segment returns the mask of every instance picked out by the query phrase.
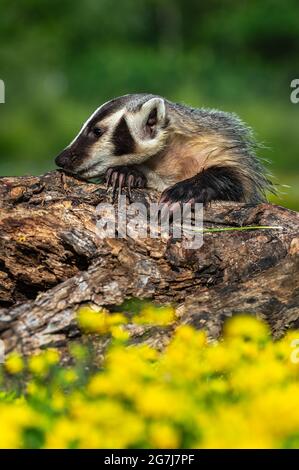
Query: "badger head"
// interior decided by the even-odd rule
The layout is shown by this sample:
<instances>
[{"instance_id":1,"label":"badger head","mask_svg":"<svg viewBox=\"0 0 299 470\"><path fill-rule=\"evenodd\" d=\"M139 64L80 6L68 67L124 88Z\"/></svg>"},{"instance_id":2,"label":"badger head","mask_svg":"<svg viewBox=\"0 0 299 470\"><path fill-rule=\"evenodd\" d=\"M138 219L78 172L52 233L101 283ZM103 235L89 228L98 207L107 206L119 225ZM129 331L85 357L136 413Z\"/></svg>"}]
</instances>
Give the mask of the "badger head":
<instances>
[{"instance_id":1,"label":"badger head","mask_svg":"<svg viewBox=\"0 0 299 470\"><path fill-rule=\"evenodd\" d=\"M57 157L55 161L58 166L69 172L76 174L85 179L92 178L103 174L110 167L122 165L139 164L156 154L165 147L167 138L168 119L166 115L166 103L164 99L158 96L140 94L142 95L126 95L112 100L99 107L84 124L79 133L75 138Z\"/></svg>"}]
</instances>

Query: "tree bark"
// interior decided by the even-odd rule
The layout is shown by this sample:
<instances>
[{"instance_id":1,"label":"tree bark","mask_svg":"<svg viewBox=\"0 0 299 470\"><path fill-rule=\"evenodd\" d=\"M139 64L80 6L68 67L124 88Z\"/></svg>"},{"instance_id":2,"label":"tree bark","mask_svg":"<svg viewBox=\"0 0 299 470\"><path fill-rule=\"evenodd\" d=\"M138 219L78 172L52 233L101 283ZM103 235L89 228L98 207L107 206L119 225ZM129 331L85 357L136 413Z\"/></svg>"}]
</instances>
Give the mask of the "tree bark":
<instances>
[{"instance_id":1,"label":"tree bark","mask_svg":"<svg viewBox=\"0 0 299 470\"><path fill-rule=\"evenodd\" d=\"M167 343L177 323L187 323L206 330L211 338L219 338L225 318L240 313L250 313L268 321L274 337L280 337L289 327L299 327L299 214L281 207L269 204L249 205L234 203L214 203L204 209L204 226L211 228L254 226L277 226L282 228L236 231L204 232L204 243L200 249L186 249L180 240L153 238L110 238L99 240L96 229L96 207L101 202L111 202L111 194L103 185L87 183L57 171L37 177L0 178L0 337L5 343L6 351L17 350L27 354L49 346L55 346L66 352L68 343L81 335L76 322L76 312L81 305L90 304L117 311L126 299L135 298L149 299L158 303L173 303L176 307L176 322L168 327L143 326L131 324L129 328L133 341L145 341L160 349ZM147 203L158 200L158 192L144 190L133 190L132 201ZM104 339L99 345L100 350L104 345Z\"/></svg>"}]
</instances>

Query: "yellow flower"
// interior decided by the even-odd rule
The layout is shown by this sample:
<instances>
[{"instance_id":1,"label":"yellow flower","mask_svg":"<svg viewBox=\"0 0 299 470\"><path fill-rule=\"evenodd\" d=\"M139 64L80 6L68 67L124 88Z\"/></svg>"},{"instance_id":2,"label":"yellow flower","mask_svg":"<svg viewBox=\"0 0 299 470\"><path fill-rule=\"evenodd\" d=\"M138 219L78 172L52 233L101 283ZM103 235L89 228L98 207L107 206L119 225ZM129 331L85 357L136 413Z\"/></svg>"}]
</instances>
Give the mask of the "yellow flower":
<instances>
[{"instance_id":1,"label":"yellow flower","mask_svg":"<svg viewBox=\"0 0 299 470\"><path fill-rule=\"evenodd\" d=\"M205 360L202 365L202 368L204 372L213 374L217 372L223 372L231 370L235 365L239 358L237 352L233 349L228 349L222 342L217 344L211 344L206 352Z\"/></svg>"},{"instance_id":2,"label":"yellow flower","mask_svg":"<svg viewBox=\"0 0 299 470\"><path fill-rule=\"evenodd\" d=\"M204 332L187 325L178 327L167 347L160 352L144 343L136 344L127 341L127 331L123 329L126 319L123 315L87 308L87 324L95 326L97 331L107 331L115 340L108 343L103 362L86 347L77 343L69 347L74 365L65 368L59 364L59 354L55 349L47 350L28 359L28 368L34 376L27 384L23 383L26 374L18 377L17 372L26 371L26 361L14 353L8 357L4 369L16 377L9 377L0 396L0 447L20 448L34 445L52 448L134 448L138 447L177 448L184 446L207 448L278 448L298 446L299 412L299 367L294 354L294 342L299 336L298 332L288 333L284 339L275 342L270 339L267 327L259 321L243 316L231 320L226 327L223 340L209 343ZM144 317L151 317L157 325L158 308L148 306ZM26 389L23 394L17 396L15 390Z\"/></svg>"},{"instance_id":3,"label":"yellow flower","mask_svg":"<svg viewBox=\"0 0 299 470\"><path fill-rule=\"evenodd\" d=\"M35 375L39 376L43 376L47 374L49 370L49 365L44 354L38 354L30 357L28 361L28 365L30 372L31 372Z\"/></svg>"},{"instance_id":4,"label":"yellow flower","mask_svg":"<svg viewBox=\"0 0 299 470\"><path fill-rule=\"evenodd\" d=\"M125 374L121 373L112 373L108 374L98 373L93 376L87 386L87 391L91 397L105 396L124 397L130 400L134 399L137 394L142 393L143 388L143 384L136 378L134 380L134 374L129 381Z\"/></svg>"},{"instance_id":5,"label":"yellow flower","mask_svg":"<svg viewBox=\"0 0 299 470\"><path fill-rule=\"evenodd\" d=\"M221 408L211 416L206 416L202 423L202 427L203 431L202 440L195 444L195 447L204 448L212 448L231 449L236 448L240 449L253 448L273 448L274 442L271 434L264 433L263 429L254 426L254 424L251 420L249 410L245 412L238 406L229 406Z\"/></svg>"},{"instance_id":6,"label":"yellow flower","mask_svg":"<svg viewBox=\"0 0 299 470\"><path fill-rule=\"evenodd\" d=\"M119 313L117 313L111 314L110 312L107 316L107 320L110 326L117 326L122 325L127 323L127 319L123 314Z\"/></svg>"},{"instance_id":7,"label":"yellow flower","mask_svg":"<svg viewBox=\"0 0 299 470\"><path fill-rule=\"evenodd\" d=\"M259 341L261 340L266 342L269 338L269 329L267 325L254 317L247 315L238 315L227 321L224 328L224 336L228 339L241 337L247 340Z\"/></svg>"},{"instance_id":8,"label":"yellow flower","mask_svg":"<svg viewBox=\"0 0 299 470\"><path fill-rule=\"evenodd\" d=\"M22 372L24 368L24 362L22 358L18 353L14 352L7 357L7 358L5 362L5 367L8 372L13 375Z\"/></svg>"},{"instance_id":9,"label":"yellow flower","mask_svg":"<svg viewBox=\"0 0 299 470\"><path fill-rule=\"evenodd\" d=\"M168 424L161 422L155 422L150 426L149 430L149 434L150 446L154 448L163 449L174 449L179 448L180 444L180 437L178 432L173 427Z\"/></svg>"},{"instance_id":10,"label":"yellow flower","mask_svg":"<svg viewBox=\"0 0 299 470\"><path fill-rule=\"evenodd\" d=\"M284 381L286 374L286 369L284 365L278 362L272 361L273 362L262 363L252 364L251 365L243 368L239 367L230 378L230 383L235 390L252 394L258 394L262 393L262 390L271 386L277 386Z\"/></svg>"},{"instance_id":11,"label":"yellow flower","mask_svg":"<svg viewBox=\"0 0 299 470\"><path fill-rule=\"evenodd\" d=\"M141 414L147 417L158 418L166 418L178 420L182 419L188 406L188 396L179 396L182 395L174 390L167 389L161 385L150 385L145 388L142 394L136 397L135 398L137 408Z\"/></svg>"},{"instance_id":12,"label":"yellow flower","mask_svg":"<svg viewBox=\"0 0 299 470\"><path fill-rule=\"evenodd\" d=\"M189 348L191 347L199 351L200 350L207 346L207 340L206 333L202 330L197 331L189 325L180 325L176 330L173 340L175 347L185 348Z\"/></svg>"},{"instance_id":13,"label":"yellow flower","mask_svg":"<svg viewBox=\"0 0 299 470\"><path fill-rule=\"evenodd\" d=\"M253 417L255 423L259 422L263 427L265 433L272 436L277 440L275 446L279 446L279 442L282 442L282 440L292 434L298 434L299 424L299 384L295 383L281 389L274 387L263 394L258 395L252 404L252 409L254 413Z\"/></svg>"},{"instance_id":14,"label":"yellow flower","mask_svg":"<svg viewBox=\"0 0 299 470\"><path fill-rule=\"evenodd\" d=\"M59 411L63 410L66 405L66 398L64 394L63 394L58 390L53 393L52 398L51 405L55 410Z\"/></svg>"},{"instance_id":15,"label":"yellow flower","mask_svg":"<svg viewBox=\"0 0 299 470\"><path fill-rule=\"evenodd\" d=\"M83 307L79 309L77 315L79 324L83 331L87 333L94 333L105 334L109 332L109 326L107 320L107 314L104 310L102 311L97 311L89 307Z\"/></svg>"},{"instance_id":16,"label":"yellow flower","mask_svg":"<svg viewBox=\"0 0 299 470\"><path fill-rule=\"evenodd\" d=\"M86 346L83 345L78 343L71 343L69 347L70 354L71 354L73 358L79 362L81 362L85 361L88 355L88 351L86 347Z\"/></svg>"},{"instance_id":17,"label":"yellow flower","mask_svg":"<svg viewBox=\"0 0 299 470\"><path fill-rule=\"evenodd\" d=\"M58 364L60 359L60 354L58 350L51 348L52 349L47 349L44 354L45 362L46 360L47 364L51 366L54 365Z\"/></svg>"},{"instance_id":18,"label":"yellow flower","mask_svg":"<svg viewBox=\"0 0 299 470\"><path fill-rule=\"evenodd\" d=\"M64 381L69 384L72 384L78 380L78 376L77 372L73 369L71 368L69 368L65 370L63 376Z\"/></svg>"},{"instance_id":19,"label":"yellow flower","mask_svg":"<svg viewBox=\"0 0 299 470\"><path fill-rule=\"evenodd\" d=\"M278 343L280 347L279 351L286 359L289 365L293 372L299 373L299 331L292 331L287 333L285 337Z\"/></svg>"},{"instance_id":20,"label":"yellow flower","mask_svg":"<svg viewBox=\"0 0 299 470\"><path fill-rule=\"evenodd\" d=\"M135 315L133 318L133 321L138 324L143 324L165 326L171 324L175 319L175 312L174 308L170 306L158 307L151 305L145 305L142 309L139 315Z\"/></svg>"},{"instance_id":21,"label":"yellow flower","mask_svg":"<svg viewBox=\"0 0 299 470\"><path fill-rule=\"evenodd\" d=\"M39 388L36 382L32 381L30 383L29 381L26 387L26 390L28 394L29 395L34 396L38 394L39 390Z\"/></svg>"},{"instance_id":22,"label":"yellow flower","mask_svg":"<svg viewBox=\"0 0 299 470\"><path fill-rule=\"evenodd\" d=\"M111 329L111 333L113 338L120 341L127 341L130 337L130 336L129 332L125 330L122 326L112 326Z\"/></svg>"},{"instance_id":23,"label":"yellow flower","mask_svg":"<svg viewBox=\"0 0 299 470\"><path fill-rule=\"evenodd\" d=\"M33 427L37 424L40 424L38 416L27 404L22 403L20 404L14 404L0 405L1 426L0 429L0 448L21 448L24 446L23 433L26 429L26 428Z\"/></svg>"},{"instance_id":24,"label":"yellow flower","mask_svg":"<svg viewBox=\"0 0 299 470\"><path fill-rule=\"evenodd\" d=\"M72 419L66 418L61 418L55 425L47 435L47 439L46 441L45 448L55 449L59 449L77 447L78 442L80 439L80 429L77 425Z\"/></svg>"},{"instance_id":25,"label":"yellow flower","mask_svg":"<svg viewBox=\"0 0 299 470\"><path fill-rule=\"evenodd\" d=\"M73 405L71 409L71 414L76 423L87 424L88 426L98 430L98 435L101 441L96 444L102 448L126 448L134 445L144 433L144 424L139 416L129 411L119 402L107 398L106 400L92 403L82 400ZM87 446L91 447L89 440L89 435L85 433L85 437L78 446L83 447Z\"/></svg>"},{"instance_id":26,"label":"yellow flower","mask_svg":"<svg viewBox=\"0 0 299 470\"><path fill-rule=\"evenodd\" d=\"M59 351L53 348L50 348L40 353L31 356L28 361L28 365L29 371L38 376L43 376L47 375L50 369L51 368L59 363L60 355Z\"/></svg>"},{"instance_id":27,"label":"yellow flower","mask_svg":"<svg viewBox=\"0 0 299 470\"><path fill-rule=\"evenodd\" d=\"M114 314L110 314L108 310L104 309L96 309L89 307L81 307L77 313L78 322L83 331L87 333L107 334L111 331L111 327L122 324L125 324L127 321L124 315L118 313Z\"/></svg>"}]
</instances>

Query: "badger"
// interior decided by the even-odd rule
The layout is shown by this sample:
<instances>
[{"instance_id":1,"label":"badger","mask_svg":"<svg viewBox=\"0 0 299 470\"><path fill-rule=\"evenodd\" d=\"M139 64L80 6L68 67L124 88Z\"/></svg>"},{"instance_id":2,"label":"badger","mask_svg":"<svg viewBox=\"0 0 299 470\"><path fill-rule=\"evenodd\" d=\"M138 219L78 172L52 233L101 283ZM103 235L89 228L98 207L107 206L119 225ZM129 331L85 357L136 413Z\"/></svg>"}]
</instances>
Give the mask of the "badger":
<instances>
[{"instance_id":1,"label":"badger","mask_svg":"<svg viewBox=\"0 0 299 470\"><path fill-rule=\"evenodd\" d=\"M87 180L102 177L106 180L107 188L113 187L113 194L127 186L130 197L132 188L154 188L161 192L160 201L168 204L198 202L205 204L215 200L222 201L235 201L255 204L265 201L267 190L273 191L273 186L263 165L256 155L257 144L252 131L234 114L217 110L201 108L197 109L181 104L174 103L158 95L146 94L129 94L111 100L100 106L84 124L76 137L56 158L56 165L66 171Z\"/></svg>"}]
</instances>

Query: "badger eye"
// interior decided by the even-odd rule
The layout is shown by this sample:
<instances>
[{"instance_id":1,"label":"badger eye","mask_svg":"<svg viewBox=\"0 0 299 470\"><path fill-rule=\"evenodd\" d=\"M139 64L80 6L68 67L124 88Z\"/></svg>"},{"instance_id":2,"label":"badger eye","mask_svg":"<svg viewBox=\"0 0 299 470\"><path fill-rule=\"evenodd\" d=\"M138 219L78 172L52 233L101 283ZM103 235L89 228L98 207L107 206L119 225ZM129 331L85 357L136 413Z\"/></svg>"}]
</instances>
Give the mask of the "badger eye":
<instances>
[{"instance_id":1,"label":"badger eye","mask_svg":"<svg viewBox=\"0 0 299 470\"><path fill-rule=\"evenodd\" d=\"M103 130L99 127L94 127L92 130L93 135L97 137L98 137L102 136L103 132Z\"/></svg>"}]
</instances>

